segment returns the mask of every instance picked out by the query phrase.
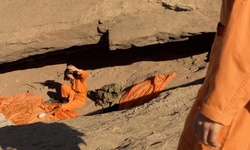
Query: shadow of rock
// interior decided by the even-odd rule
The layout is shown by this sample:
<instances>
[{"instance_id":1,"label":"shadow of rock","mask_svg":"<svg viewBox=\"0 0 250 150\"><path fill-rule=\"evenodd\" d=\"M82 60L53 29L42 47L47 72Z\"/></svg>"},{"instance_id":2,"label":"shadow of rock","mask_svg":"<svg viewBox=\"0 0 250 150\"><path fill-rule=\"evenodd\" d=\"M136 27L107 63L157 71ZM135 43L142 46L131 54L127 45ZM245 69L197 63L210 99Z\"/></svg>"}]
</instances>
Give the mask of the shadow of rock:
<instances>
[{"instance_id":1,"label":"shadow of rock","mask_svg":"<svg viewBox=\"0 0 250 150\"><path fill-rule=\"evenodd\" d=\"M101 109L97 110L98 111L91 112L83 116L90 116L97 115L101 114L108 113L115 111L119 111L119 104L114 104L113 106Z\"/></svg>"},{"instance_id":2,"label":"shadow of rock","mask_svg":"<svg viewBox=\"0 0 250 150\"><path fill-rule=\"evenodd\" d=\"M83 141L84 133L79 132L66 125L62 123L52 123L48 124L42 123L36 123L34 124L15 126L8 126L0 128L0 148L5 150L6 149L29 150L42 150L46 149L51 150L51 149L66 150L80 150L79 144L86 144L84 140Z\"/></svg>"},{"instance_id":3,"label":"shadow of rock","mask_svg":"<svg viewBox=\"0 0 250 150\"><path fill-rule=\"evenodd\" d=\"M29 68L34 68L57 64L64 64L69 63L79 67L87 70L115 66L129 65L135 62L142 61L157 61L170 60L187 57L206 52L209 52L214 38L214 33L203 33L203 34L190 37L189 36L189 40L176 42L172 42L163 44L152 45L143 47L133 47L129 49L125 50L120 50L110 51L108 47L109 46L97 47L95 45L81 46L77 47L73 47L66 49L53 52L49 52L45 54L39 55L31 56L27 58L13 62L6 63L4 64L0 64L0 73L3 73L16 70L21 70Z\"/></svg>"},{"instance_id":4,"label":"shadow of rock","mask_svg":"<svg viewBox=\"0 0 250 150\"><path fill-rule=\"evenodd\" d=\"M202 78L198 79L194 81L184 84L176 86L177 87L172 87L162 91L162 92L170 90L173 90L179 88L186 87L194 85L203 84L203 83L205 79L206 78Z\"/></svg>"}]
</instances>

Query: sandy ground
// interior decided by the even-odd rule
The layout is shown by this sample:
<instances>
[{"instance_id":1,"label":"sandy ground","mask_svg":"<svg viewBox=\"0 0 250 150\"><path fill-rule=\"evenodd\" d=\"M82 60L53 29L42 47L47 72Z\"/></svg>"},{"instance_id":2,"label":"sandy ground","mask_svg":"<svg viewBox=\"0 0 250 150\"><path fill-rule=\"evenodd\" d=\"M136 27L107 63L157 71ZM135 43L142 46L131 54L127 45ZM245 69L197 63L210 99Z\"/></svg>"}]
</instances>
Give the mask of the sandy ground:
<instances>
[{"instance_id":1,"label":"sandy ground","mask_svg":"<svg viewBox=\"0 0 250 150\"><path fill-rule=\"evenodd\" d=\"M129 50L107 51L105 48L91 51L83 51L84 47L73 48L66 50L62 50L61 53L50 55L51 54L31 58L9 64L1 65L0 84L0 95L14 95L25 92L33 93L41 96L46 100L58 96L59 85L63 82L63 72L67 63L70 63L80 68L87 70L89 74L87 81L89 90L94 90L111 83L116 83L125 88L142 81L151 76L159 74L167 74L175 71L179 74L165 87L160 96L150 102L138 107L132 109L107 113L102 113L101 107L95 106L93 101L88 99L85 106L77 110L81 117L54 122L37 123L28 125L17 126L8 124L1 115L0 142L0 149L32 150L41 149L63 149L67 150L71 149L98 150L129 150L133 149L138 150L175 150L184 122L185 118L191 107L197 92L204 78L208 63L205 62L208 49L210 49L213 38L213 33L206 33L206 34L194 36L187 41L145 47L143 48L134 48Z\"/></svg>"}]
</instances>

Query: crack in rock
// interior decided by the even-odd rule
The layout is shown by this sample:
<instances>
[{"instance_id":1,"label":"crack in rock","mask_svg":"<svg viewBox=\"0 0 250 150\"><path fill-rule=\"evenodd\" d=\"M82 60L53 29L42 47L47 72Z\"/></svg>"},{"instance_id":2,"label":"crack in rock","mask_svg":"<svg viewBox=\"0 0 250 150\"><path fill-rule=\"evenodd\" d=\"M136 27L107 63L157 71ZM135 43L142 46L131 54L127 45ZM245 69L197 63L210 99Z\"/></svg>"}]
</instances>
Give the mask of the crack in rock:
<instances>
[{"instance_id":1,"label":"crack in rock","mask_svg":"<svg viewBox=\"0 0 250 150\"><path fill-rule=\"evenodd\" d=\"M166 9L173 10L178 12L179 11L191 11L194 9L192 7L187 5L181 4L171 4L163 2L162 1L162 6L166 8Z\"/></svg>"}]
</instances>

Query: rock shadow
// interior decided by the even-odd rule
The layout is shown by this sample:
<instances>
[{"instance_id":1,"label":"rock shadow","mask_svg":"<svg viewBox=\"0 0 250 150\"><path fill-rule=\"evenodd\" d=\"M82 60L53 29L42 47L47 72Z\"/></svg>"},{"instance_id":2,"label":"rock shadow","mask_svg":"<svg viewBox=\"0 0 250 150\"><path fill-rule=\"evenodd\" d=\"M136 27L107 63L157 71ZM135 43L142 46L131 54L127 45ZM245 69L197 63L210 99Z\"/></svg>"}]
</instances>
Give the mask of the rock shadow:
<instances>
[{"instance_id":1,"label":"rock shadow","mask_svg":"<svg viewBox=\"0 0 250 150\"><path fill-rule=\"evenodd\" d=\"M29 150L34 150L55 149L69 149L80 150L80 149L79 145L82 144L86 145L85 141L83 140L84 134L62 123L35 123L33 124L25 125L11 126L7 126L0 128L0 148L6 150L6 149Z\"/></svg>"},{"instance_id":2,"label":"rock shadow","mask_svg":"<svg viewBox=\"0 0 250 150\"><path fill-rule=\"evenodd\" d=\"M189 39L185 41L171 42L163 44L159 44L141 47L133 47L129 49L125 50L118 50L110 51L108 45L99 43L95 45L89 45L74 47L69 48L52 52L48 52L45 54L37 55L33 56L13 62L2 64L0 64L0 73L3 73L16 70L21 70L31 68L43 67L48 65L63 64L69 63L84 69L89 70L102 68L107 67L127 65L140 61L158 61L171 60L188 57L198 54L209 52L214 38L214 33L202 33L202 34L189 37Z\"/></svg>"},{"instance_id":3,"label":"rock shadow","mask_svg":"<svg viewBox=\"0 0 250 150\"><path fill-rule=\"evenodd\" d=\"M173 90L178 88L191 86L194 85L202 84L204 82L205 78L205 77L198 79L194 81L184 84L169 88L163 91L164 93L164 91Z\"/></svg>"}]
</instances>

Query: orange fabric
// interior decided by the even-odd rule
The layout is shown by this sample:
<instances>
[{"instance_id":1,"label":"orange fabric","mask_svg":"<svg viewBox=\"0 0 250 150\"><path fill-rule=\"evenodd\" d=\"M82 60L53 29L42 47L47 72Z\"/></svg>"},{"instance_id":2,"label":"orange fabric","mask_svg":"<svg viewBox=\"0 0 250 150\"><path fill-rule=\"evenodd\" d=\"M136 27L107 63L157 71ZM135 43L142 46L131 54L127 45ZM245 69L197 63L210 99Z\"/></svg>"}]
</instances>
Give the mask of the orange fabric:
<instances>
[{"instance_id":1,"label":"orange fabric","mask_svg":"<svg viewBox=\"0 0 250 150\"><path fill-rule=\"evenodd\" d=\"M217 35L215 38L210 56L210 61L205 80L199 91L193 107L186 120L183 132L179 141L178 150L210 150L210 148L204 145L199 143L191 132L191 128L195 115L199 112L214 121L224 125L217 139L223 144L221 150L250 150L250 140L248 137L250 134L250 101L249 103L250 95L250 50L249 52L250 44L249 40L250 34L250 0L222 0L221 18L220 21L224 27L223 35L219 36Z\"/></svg>"},{"instance_id":2,"label":"orange fabric","mask_svg":"<svg viewBox=\"0 0 250 150\"><path fill-rule=\"evenodd\" d=\"M72 89L78 93L86 93L87 91L86 92L87 84L86 86L87 71L83 70L82 71L81 73L76 79L72 80Z\"/></svg>"},{"instance_id":3,"label":"orange fabric","mask_svg":"<svg viewBox=\"0 0 250 150\"><path fill-rule=\"evenodd\" d=\"M39 96L29 93L23 93L25 94L21 94L13 96L0 96L0 112L8 119L12 122L17 125L34 123L35 122L48 121L63 120L61 119L72 118L78 116L76 112L74 111L64 111L60 109L54 114L56 115L47 115L43 118L38 118L37 116L42 113L46 111L47 112L58 106L61 107L58 103L46 105L43 98Z\"/></svg>"},{"instance_id":4,"label":"orange fabric","mask_svg":"<svg viewBox=\"0 0 250 150\"><path fill-rule=\"evenodd\" d=\"M87 85L86 80L87 76L87 72L83 70L79 76L71 81L71 86L64 84L62 84L61 89L61 96L63 97L67 97L69 100L69 102L65 104L64 105L63 103L61 108L64 110L73 110L77 108L79 108L85 105L86 104L87 94Z\"/></svg>"},{"instance_id":5,"label":"orange fabric","mask_svg":"<svg viewBox=\"0 0 250 150\"><path fill-rule=\"evenodd\" d=\"M71 86L66 84L62 84L61 87L61 96L65 98L68 98L69 100L73 100L76 92L73 90Z\"/></svg>"},{"instance_id":6,"label":"orange fabric","mask_svg":"<svg viewBox=\"0 0 250 150\"><path fill-rule=\"evenodd\" d=\"M171 81L177 74L175 71L174 73L167 75L159 75L153 76L149 78L142 82L136 84L129 89L122 97L119 102L119 110L121 110L128 109L133 107L138 106L147 102L157 97L161 92L161 91L167 83Z\"/></svg>"},{"instance_id":7,"label":"orange fabric","mask_svg":"<svg viewBox=\"0 0 250 150\"><path fill-rule=\"evenodd\" d=\"M19 125L24 124L28 124L36 122L45 121L52 121L59 120L76 117L78 116L77 112L74 109L82 107L86 103L87 89L86 79L87 75L87 71L82 71L80 75L75 79L71 81L72 85L71 86L64 84L61 87L61 93L62 97L69 97L69 102L65 104L54 103L46 105L43 98L39 96L28 93L16 95L11 97L9 96L0 96L0 112L8 119L15 124ZM59 109L53 114L49 114L42 118L38 118L38 115L42 113L50 111L59 106Z\"/></svg>"}]
</instances>

